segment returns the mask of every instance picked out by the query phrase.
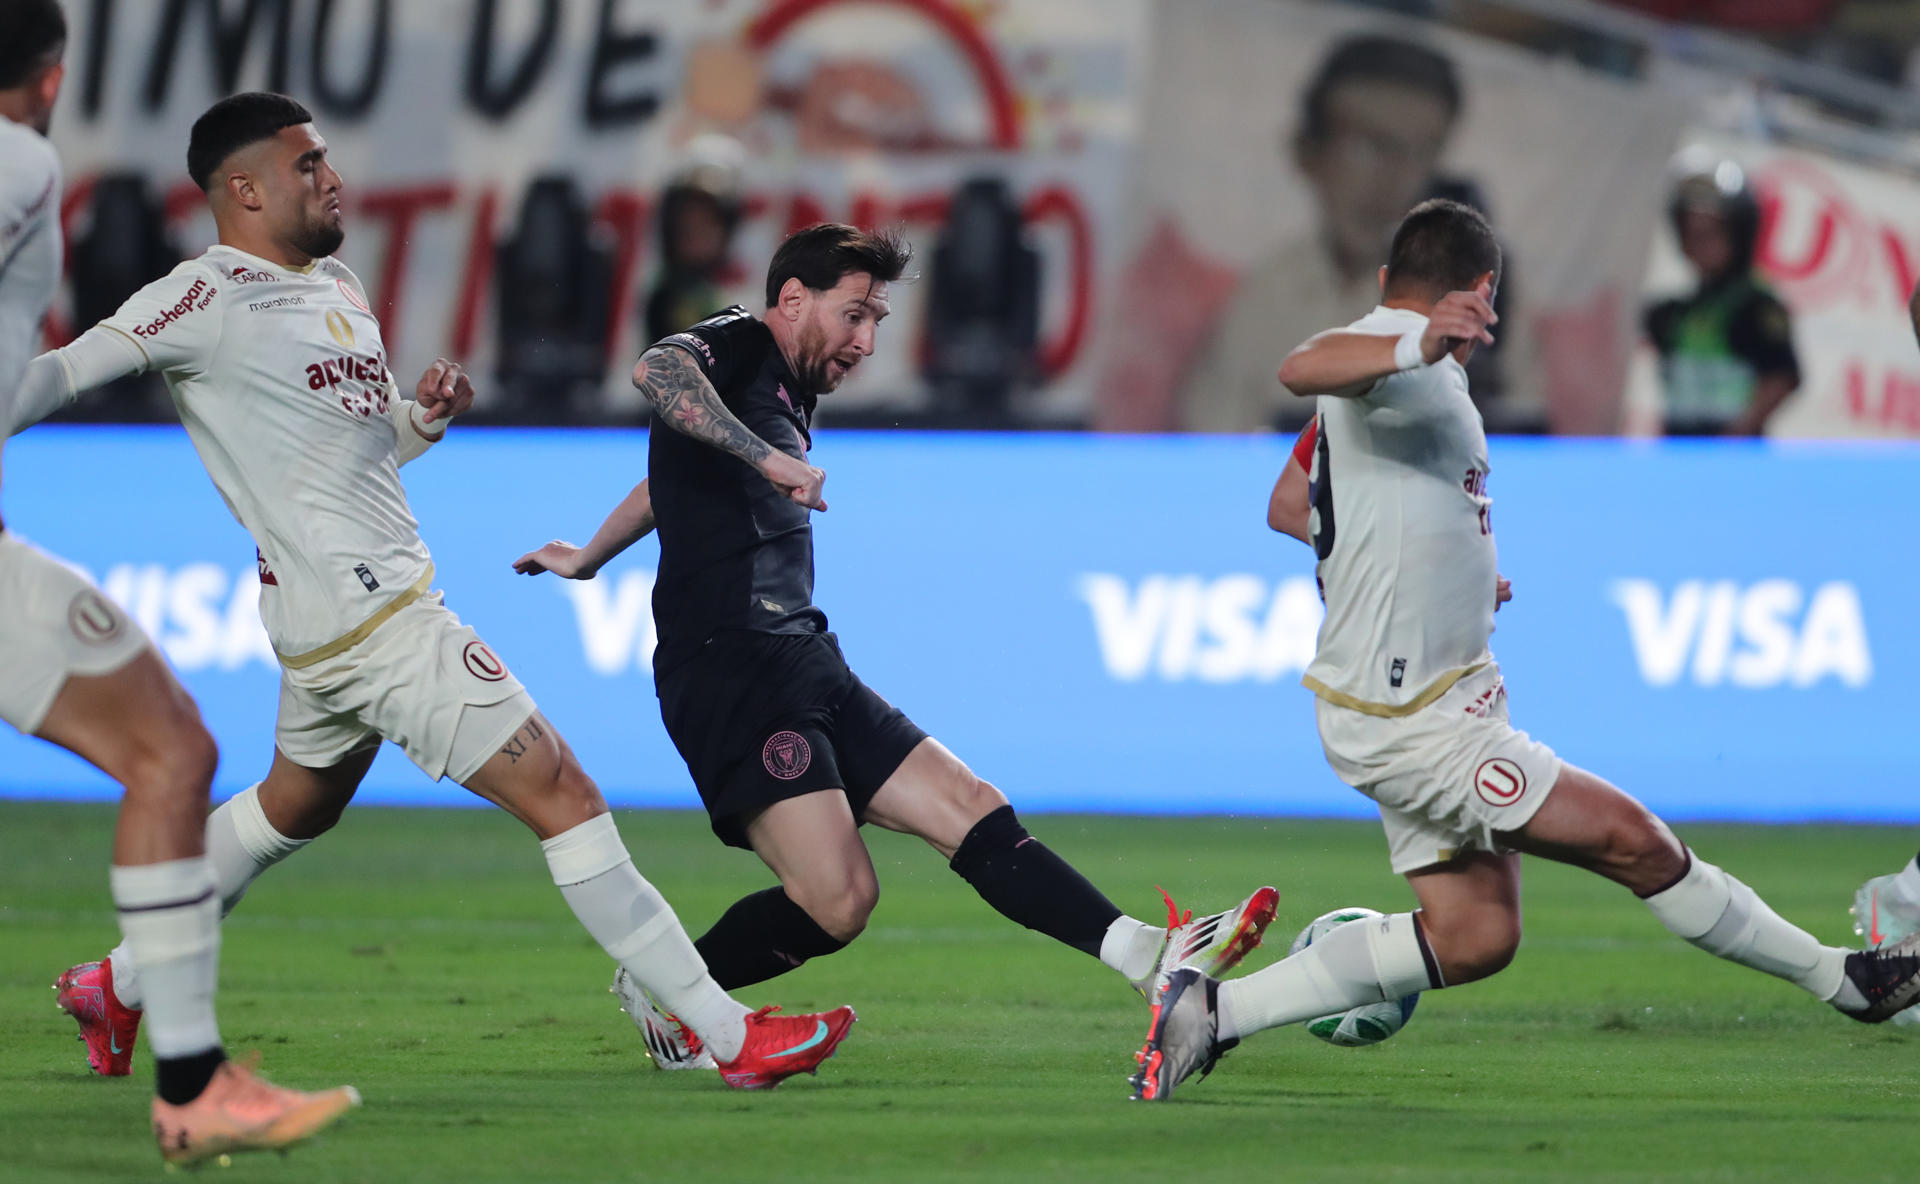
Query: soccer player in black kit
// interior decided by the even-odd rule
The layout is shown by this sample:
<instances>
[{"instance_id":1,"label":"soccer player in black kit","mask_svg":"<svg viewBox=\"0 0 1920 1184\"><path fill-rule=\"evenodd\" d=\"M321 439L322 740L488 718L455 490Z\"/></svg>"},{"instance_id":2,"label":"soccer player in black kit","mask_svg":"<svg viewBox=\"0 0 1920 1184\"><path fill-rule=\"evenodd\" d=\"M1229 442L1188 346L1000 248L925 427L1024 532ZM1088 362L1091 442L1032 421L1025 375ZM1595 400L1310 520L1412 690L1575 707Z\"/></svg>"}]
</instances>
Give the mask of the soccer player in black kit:
<instances>
[{"instance_id":1,"label":"soccer player in black kit","mask_svg":"<svg viewBox=\"0 0 1920 1184\"><path fill-rule=\"evenodd\" d=\"M583 548L555 541L517 560L516 571L590 579L607 560L657 527L661 551L653 598L658 641L653 665L663 719L723 842L755 851L781 883L739 900L695 944L717 982L727 990L764 981L844 947L863 930L879 895L875 872L857 827L866 822L924 838L994 908L1012 920L1101 959L1151 1001L1179 965L1231 967L1258 943L1278 898L1268 886L1227 911L1198 919L1172 913L1166 928L1132 919L1022 826L1006 798L853 674L813 598L812 511L825 509L823 472L808 463L813 409L875 348L876 327L889 313L888 290L910 261L910 248L894 236L825 223L796 232L779 246L768 271L764 315L737 305L661 341L642 354L633 379L657 413L649 444L649 473ZM622 975L614 987L663 1068L711 1067L712 1061L682 1027Z\"/></svg>"}]
</instances>

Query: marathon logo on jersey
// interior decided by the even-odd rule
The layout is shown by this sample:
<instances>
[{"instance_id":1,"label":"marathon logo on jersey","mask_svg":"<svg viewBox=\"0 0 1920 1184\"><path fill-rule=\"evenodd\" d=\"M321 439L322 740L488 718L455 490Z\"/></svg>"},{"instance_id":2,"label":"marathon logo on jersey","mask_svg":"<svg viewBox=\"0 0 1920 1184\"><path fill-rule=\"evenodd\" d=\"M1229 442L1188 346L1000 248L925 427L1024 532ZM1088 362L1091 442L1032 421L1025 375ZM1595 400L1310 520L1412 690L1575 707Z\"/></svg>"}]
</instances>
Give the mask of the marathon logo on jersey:
<instances>
[{"instance_id":1,"label":"marathon logo on jersey","mask_svg":"<svg viewBox=\"0 0 1920 1184\"><path fill-rule=\"evenodd\" d=\"M247 304L246 308L251 312L256 312L285 307L304 306L307 302L303 296L295 295L289 295Z\"/></svg>"},{"instance_id":2,"label":"marathon logo on jersey","mask_svg":"<svg viewBox=\"0 0 1920 1184\"><path fill-rule=\"evenodd\" d=\"M1091 614L1094 635L1105 671L1115 681L1271 682L1304 671L1314 657L1323 610L1313 577L1297 576L1277 580L1241 573L1214 576L1156 574L1135 578L1108 573L1086 573L1077 578L1077 592Z\"/></svg>"},{"instance_id":3,"label":"marathon logo on jersey","mask_svg":"<svg viewBox=\"0 0 1920 1184\"><path fill-rule=\"evenodd\" d=\"M379 589L380 584L366 563L356 564L353 571L368 592L373 592Z\"/></svg>"},{"instance_id":4,"label":"marathon logo on jersey","mask_svg":"<svg viewBox=\"0 0 1920 1184\"><path fill-rule=\"evenodd\" d=\"M1731 580L1684 580L1667 592L1652 580L1625 579L1612 582L1608 595L1623 614L1639 674L1650 687L1670 687L1684 681L1705 689L1726 686L1743 689L1810 688L1831 678L1850 688L1862 688L1872 681L1874 665L1858 588L1850 581L1829 581L1810 590L1791 579L1768 579L1745 585Z\"/></svg>"},{"instance_id":5,"label":"marathon logo on jersey","mask_svg":"<svg viewBox=\"0 0 1920 1184\"><path fill-rule=\"evenodd\" d=\"M218 290L217 286L210 285L205 278L197 278L192 285L177 303L165 309L152 321L144 325L135 326L133 332L138 336L151 338L156 336L170 324L194 312L207 309Z\"/></svg>"}]
</instances>

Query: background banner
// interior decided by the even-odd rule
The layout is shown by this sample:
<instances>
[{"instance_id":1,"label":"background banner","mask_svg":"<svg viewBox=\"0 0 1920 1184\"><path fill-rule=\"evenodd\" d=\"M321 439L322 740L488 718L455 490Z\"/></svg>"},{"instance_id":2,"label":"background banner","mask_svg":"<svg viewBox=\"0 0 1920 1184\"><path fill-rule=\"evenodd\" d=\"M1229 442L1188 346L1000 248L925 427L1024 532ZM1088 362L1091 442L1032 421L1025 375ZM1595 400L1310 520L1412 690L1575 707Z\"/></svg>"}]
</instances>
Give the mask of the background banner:
<instances>
[{"instance_id":1,"label":"background banner","mask_svg":"<svg viewBox=\"0 0 1920 1184\"><path fill-rule=\"evenodd\" d=\"M662 186L690 165L715 163L715 136L739 178L743 219L733 251L738 270L708 313L733 298L758 304L767 260L787 230L825 219L903 226L930 273L952 197L970 179L998 181L1036 259L1038 405L1015 410L1044 417L1091 401L1090 341L1107 259L1125 198L1147 0L1008 0L988 6L937 0L406 0L157 1L70 5L69 83L52 132L68 173L67 230L85 260L145 243L138 222L96 228L92 215L103 178L146 187L176 251L197 255L214 237L210 217L183 164L191 123L213 100L238 88L285 90L308 104L345 180L349 238L339 255L367 284L398 370L448 355L486 374L502 331L497 283L515 242L571 241L578 220L590 231L555 282L553 299L588 303L605 324L595 341L610 397L636 407L625 377L642 342L640 288L659 261L657 203ZM883 349L838 398L842 413L880 401L911 410L928 406L914 354L932 284L901 286ZM524 221L527 194L544 180L566 198ZM49 328L56 344L72 330L70 304ZM159 259L140 283L172 266Z\"/></svg>"},{"instance_id":2,"label":"background banner","mask_svg":"<svg viewBox=\"0 0 1920 1184\"><path fill-rule=\"evenodd\" d=\"M1474 360L1473 387L1491 422L1547 423L1561 433L1612 432L1637 324L1649 232L1664 208L1663 171L1685 117L1685 108L1655 91L1582 71L1566 63L1407 20L1275 0L1155 5L1133 199L1124 242L1120 287L1109 306L1099 423L1121 429L1254 430L1287 413L1275 372L1285 352L1315 332L1347 324L1371 310L1393 229L1412 204L1432 195L1465 199L1489 212L1506 252L1496 350Z\"/></svg>"},{"instance_id":3,"label":"background banner","mask_svg":"<svg viewBox=\"0 0 1920 1184\"><path fill-rule=\"evenodd\" d=\"M1769 425L1770 434L1789 437L1920 436L1920 365L1908 303L1920 275L1920 178L1842 161L1823 153L1701 133L1687 138L1719 158L1732 160L1746 170L1761 200L1762 216L1756 256L1757 266L1792 313L1794 342L1803 373L1802 385ZM1664 217L1645 282L1649 293L1662 296L1685 292L1694 284ZM1657 391L1640 385L1629 396L1636 407L1657 407ZM1634 374L1638 384L1658 383L1651 366Z\"/></svg>"},{"instance_id":4,"label":"background banner","mask_svg":"<svg viewBox=\"0 0 1920 1184\"><path fill-rule=\"evenodd\" d=\"M1371 806L1326 769L1300 673L1312 655L1320 611L1307 548L1264 527L1265 498L1285 455L1283 440L823 432L813 459L828 471L831 512L816 516L818 596L858 673L1028 810L1367 815ZM1519 726L1675 817L1920 819L1911 772L1911 709L1897 689L1920 661L1911 608L1920 552L1889 542L1883 523L1920 500L1920 452L1906 445L1700 445L1494 439L1493 523L1516 598L1499 613L1495 645ZM588 583L514 576L510 561L553 536L584 539L645 470L644 433L456 430L448 442L404 471L449 606L476 627L527 686L616 804L692 806L697 798L660 724L650 676L653 541L643 541ZM42 429L8 447L7 526L88 570L156 636L196 697L223 749L220 794L257 780L269 761L278 674L258 623L254 548L224 510L184 436L172 428ZM10 734L0 737L0 796L103 797L114 787L66 753ZM475 803L452 783L431 784L389 745L359 797L368 802Z\"/></svg>"}]
</instances>

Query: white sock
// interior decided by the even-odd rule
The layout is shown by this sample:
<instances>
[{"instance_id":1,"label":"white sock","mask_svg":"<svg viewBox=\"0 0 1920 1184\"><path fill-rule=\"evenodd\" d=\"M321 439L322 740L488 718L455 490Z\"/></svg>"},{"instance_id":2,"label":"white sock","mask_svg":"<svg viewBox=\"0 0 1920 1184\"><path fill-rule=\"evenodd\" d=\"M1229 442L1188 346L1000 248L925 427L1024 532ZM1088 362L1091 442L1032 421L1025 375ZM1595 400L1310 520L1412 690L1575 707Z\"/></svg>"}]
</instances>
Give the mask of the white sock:
<instances>
[{"instance_id":1,"label":"white sock","mask_svg":"<svg viewBox=\"0 0 1920 1184\"><path fill-rule=\"evenodd\" d=\"M1824 1000L1847 1006L1855 1001L1839 998L1844 989L1857 995L1843 973L1848 950L1821 945L1815 938L1780 918L1748 886L1694 855L1686 874L1674 885L1644 899L1646 904L1665 927L1688 942L1719 957L1786 979ZM1858 999L1856 1006L1865 1006L1865 999Z\"/></svg>"},{"instance_id":2,"label":"white sock","mask_svg":"<svg viewBox=\"0 0 1920 1184\"><path fill-rule=\"evenodd\" d=\"M1218 996L1218 1032L1221 1039L1236 1038L1269 1028L1342 1012L1355 1006L1397 999L1414 992L1443 986L1430 974L1413 914L1405 913L1340 925L1302 951L1249 976L1222 984Z\"/></svg>"},{"instance_id":3,"label":"white sock","mask_svg":"<svg viewBox=\"0 0 1920 1184\"><path fill-rule=\"evenodd\" d=\"M1099 954L1100 960L1134 983L1144 980L1157 968L1160 952L1166 938L1166 930L1123 915L1113 921L1104 935Z\"/></svg>"},{"instance_id":4,"label":"white sock","mask_svg":"<svg viewBox=\"0 0 1920 1184\"><path fill-rule=\"evenodd\" d=\"M123 934L143 969L146 1002L144 1027L155 1058L174 1058L204 1053L221 1045L213 1005L220 941L219 906L207 857L200 857L139 866L115 866L110 869L111 888Z\"/></svg>"},{"instance_id":5,"label":"white sock","mask_svg":"<svg viewBox=\"0 0 1920 1184\"><path fill-rule=\"evenodd\" d=\"M1900 892L1909 902L1920 903L1920 855L1916 855L1896 876L1894 882Z\"/></svg>"},{"instance_id":6,"label":"white sock","mask_svg":"<svg viewBox=\"0 0 1920 1184\"><path fill-rule=\"evenodd\" d=\"M291 839L279 833L267 819L258 799L258 782L221 804L208 818L205 834L206 852L221 905L220 916L230 913L259 874L311 843L312 839ZM124 942L110 954L115 996L128 1008L141 1009L144 992L139 974L139 959Z\"/></svg>"},{"instance_id":7,"label":"white sock","mask_svg":"<svg viewBox=\"0 0 1920 1184\"><path fill-rule=\"evenodd\" d=\"M714 981L668 903L635 869L610 814L602 814L541 843L555 882L580 921L605 950L664 1007L697 1033L721 1063L735 1059L743 1046L748 1009L727 995Z\"/></svg>"}]
</instances>

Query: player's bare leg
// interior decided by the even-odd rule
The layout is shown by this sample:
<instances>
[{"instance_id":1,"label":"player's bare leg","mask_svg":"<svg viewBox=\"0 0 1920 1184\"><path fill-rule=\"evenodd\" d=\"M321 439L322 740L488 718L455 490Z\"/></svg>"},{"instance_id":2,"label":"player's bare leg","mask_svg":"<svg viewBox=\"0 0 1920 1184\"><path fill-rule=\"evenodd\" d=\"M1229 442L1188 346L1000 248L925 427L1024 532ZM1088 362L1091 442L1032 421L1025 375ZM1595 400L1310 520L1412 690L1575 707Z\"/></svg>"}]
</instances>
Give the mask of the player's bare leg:
<instances>
[{"instance_id":1,"label":"player's bare leg","mask_svg":"<svg viewBox=\"0 0 1920 1184\"><path fill-rule=\"evenodd\" d=\"M350 1087L310 1094L274 1087L226 1061L213 1011L219 944L219 902L203 844L204 820L218 753L192 701L151 649L112 674L69 678L36 735L80 754L126 787L115 838L112 887L127 945L146 968L148 1042L156 1059L156 1093L151 1116L162 1154L169 1162L188 1163L232 1151L285 1148L326 1126L360 1100ZM130 1055L137 1014L123 1032L114 1030L112 972L102 965L95 990L85 991L76 970L63 977L62 1003L90 993L108 1030L109 1056Z\"/></svg>"},{"instance_id":2,"label":"player's bare leg","mask_svg":"<svg viewBox=\"0 0 1920 1184\"><path fill-rule=\"evenodd\" d=\"M201 831L218 753L193 703L154 651L148 650L111 674L69 677L35 734L86 759L124 787L113 852L116 904L121 902L123 880L128 910L199 897L207 871ZM160 934L159 944L144 937L140 913L130 913L123 947L136 944L167 961L174 1013L155 1055L166 1058L218 1052L218 1036L212 1029L211 997L217 958L217 919L204 926L197 903ZM112 962L87 962L66 971L55 985L61 1006L78 1021L91 1068L106 1076L128 1075L141 1016L138 1000L128 1005L116 991ZM202 1087L219 1059L192 1071Z\"/></svg>"},{"instance_id":3,"label":"player's bare leg","mask_svg":"<svg viewBox=\"0 0 1920 1184\"><path fill-rule=\"evenodd\" d=\"M1880 950L1857 952L1825 945L1778 916L1745 884L1689 852L1663 823L1631 797L1595 775L1568 764L1547 799L1522 830L1502 837L1515 848L1591 869L1633 890L1672 933L1716 956L1786 979L1854 1018L1874 1022L1887 1019L1920 998L1920 936Z\"/></svg>"},{"instance_id":4,"label":"player's bare leg","mask_svg":"<svg viewBox=\"0 0 1920 1184\"><path fill-rule=\"evenodd\" d=\"M775 1017L768 1008L752 1014L717 985L664 897L636 871L601 794L552 725L536 711L465 784L468 789L504 808L540 837L553 879L579 920L617 963L665 1010L695 1032L715 1056L724 1079L736 1088L768 1088L794 1071L809 1071L831 1054L854 1020L852 1009L844 1007L820 1016Z\"/></svg>"},{"instance_id":5,"label":"player's bare leg","mask_svg":"<svg viewBox=\"0 0 1920 1184\"><path fill-rule=\"evenodd\" d=\"M297 764L276 749L267 777L228 799L204 819L204 843L223 917L234 909L256 878L334 826L361 783L378 751L374 745L352 753L331 767L311 768ZM144 1006L145 993L138 956L124 941L106 960L119 1002L136 1013Z\"/></svg>"}]
</instances>

